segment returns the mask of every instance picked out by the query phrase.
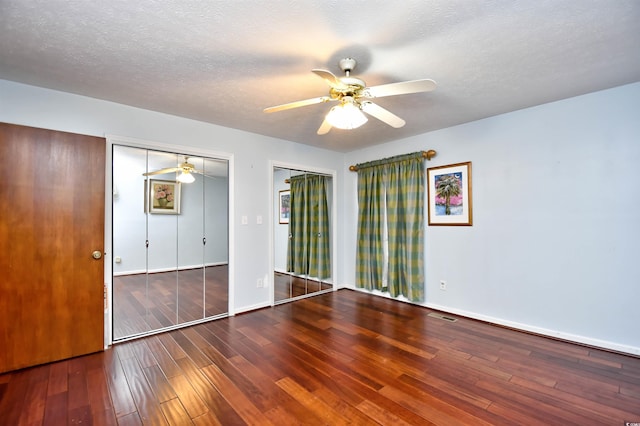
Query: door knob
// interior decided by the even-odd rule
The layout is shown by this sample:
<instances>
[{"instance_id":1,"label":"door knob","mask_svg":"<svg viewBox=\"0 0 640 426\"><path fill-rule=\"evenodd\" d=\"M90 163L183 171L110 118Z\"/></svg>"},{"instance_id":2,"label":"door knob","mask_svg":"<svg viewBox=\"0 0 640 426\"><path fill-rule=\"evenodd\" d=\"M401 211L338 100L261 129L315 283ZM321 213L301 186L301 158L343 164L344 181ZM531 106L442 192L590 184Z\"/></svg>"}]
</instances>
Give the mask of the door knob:
<instances>
[{"instance_id":1,"label":"door knob","mask_svg":"<svg viewBox=\"0 0 640 426\"><path fill-rule=\"evenodd\" d=\"M94 251L93 250L92 257L97 260L101 259L102 255L102 252L98 250Z\"/></svg>"}]
</instances>

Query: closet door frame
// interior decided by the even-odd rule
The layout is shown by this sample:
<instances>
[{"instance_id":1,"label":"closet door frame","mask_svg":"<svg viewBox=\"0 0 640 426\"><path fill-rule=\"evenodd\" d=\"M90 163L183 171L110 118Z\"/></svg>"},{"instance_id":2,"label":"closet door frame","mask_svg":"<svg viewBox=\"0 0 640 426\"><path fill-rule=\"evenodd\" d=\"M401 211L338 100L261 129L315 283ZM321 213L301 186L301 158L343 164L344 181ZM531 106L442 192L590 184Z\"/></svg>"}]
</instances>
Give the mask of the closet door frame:
<instances>
[{"instance_id":1,"label":"closet door frame","mask_svg":"<svg viewBox=\"0 0 640 426\"><path fill-rule=\"evenodd\" d=\"M274 174L277 169L286 169L303 172L325 175L331 177L331 207L329 211L331 227L330 241L331 259L331 277L332 291L337 291L336 279L337 275L337 204L336 200L337 188L337 171L332 169L328 169L293 163L271 160L269 163L269 180L270 194L275 194L275 189ZM275 283L275 225L279 218L274 213L277 208L277 197L271 195L269 209L269 269L271 277L271 283ZM275 285L272 285L270 295L270 305L273 306L277 303L283 303L282 300L275 301ZM292 300L289 299L284 302Z\"/></svg>"},{"instance_id":2,"label":"closet door frame","mask_svg":"<svg viewBox=\"0 0 640 426\"><path fill-rule=\"evenodd\" d=\"M112 154L114 145L119 145L136 148L173 153L177 152L181 155L185 155L197 157L202 157L227 161L228 195L227 217L228 225L228 306L226 315L220 315L223 317L236 315L233 307L235 274L234 237L234 158L233 154L183 145L174 145L115 135L106 135L107 147L107 154L105 174L105 236L105 255L104 259L105 281L107 290L108 308L105 314L105 345L110 345L114 343L112 326L113 322L113 224L112 210L113 194ZM204 322L221 317L215 316L192 322L179 324L174 327L159 329L144 334L116 340L122 342L133 339L159 333L197 323Z\"/></svg>"}]
</instances>

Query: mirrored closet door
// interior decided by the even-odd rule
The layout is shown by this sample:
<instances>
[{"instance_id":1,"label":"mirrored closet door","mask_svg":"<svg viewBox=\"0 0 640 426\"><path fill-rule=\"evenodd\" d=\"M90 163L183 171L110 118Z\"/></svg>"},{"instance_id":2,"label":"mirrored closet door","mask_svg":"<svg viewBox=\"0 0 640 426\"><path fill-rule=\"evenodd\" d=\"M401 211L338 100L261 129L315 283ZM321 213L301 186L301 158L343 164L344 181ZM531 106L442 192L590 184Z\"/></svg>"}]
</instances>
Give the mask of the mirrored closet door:
<instances>
[{"instance_id":1,"label":"mirrored closet door","mask_svg":"<svg viewBox=\"0 0 640 426\"><path fill-rule=\"evenodd\" d=\"M333 289L331 248L333 187L331 175L329 175L277 167L274 170L274 204L275 208L274 255L274 303L280 303Z\"/></svg>"},{"instance_id":2,"label":"mirrored closet door","mask_svg":"<svg viewBox=\"0 0 640 426\"><path fill-rule=\"evenodd\" d=\"M228 307L228 160L200 157L127 146L113 145L113 300L112 319L113 340L116 341L227 315Z\"/></svg>"}]
</instances>

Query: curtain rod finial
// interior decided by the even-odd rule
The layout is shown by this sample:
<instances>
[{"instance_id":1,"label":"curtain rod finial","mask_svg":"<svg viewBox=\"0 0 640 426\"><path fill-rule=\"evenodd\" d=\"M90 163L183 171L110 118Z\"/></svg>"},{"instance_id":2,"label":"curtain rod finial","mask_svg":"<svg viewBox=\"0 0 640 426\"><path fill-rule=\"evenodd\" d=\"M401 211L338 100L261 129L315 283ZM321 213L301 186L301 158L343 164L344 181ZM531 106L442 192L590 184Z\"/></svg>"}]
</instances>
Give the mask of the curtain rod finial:
<instances>
[{"instance_id":1,"label":"curtain rod finial","mask_svg":"<svg viewBox=\"0 0 640 426\"><path fill-rule=\"evenodd\" d=\"M437 152L434 150L429 150L424 153L424 157L428 160L430 160L434 157L436 156Z\"/></svg>"},{"instance_id":2,"label":"curtain rod finial","mask_svg":"<svg viewBox=\"0 0 640 426\"><path fill-rule=\"evenodd\" d=\"M358 167L354 165L351 165L349 168L349 170L353 172L358 171Z\"/></svg>"}]
</instances>

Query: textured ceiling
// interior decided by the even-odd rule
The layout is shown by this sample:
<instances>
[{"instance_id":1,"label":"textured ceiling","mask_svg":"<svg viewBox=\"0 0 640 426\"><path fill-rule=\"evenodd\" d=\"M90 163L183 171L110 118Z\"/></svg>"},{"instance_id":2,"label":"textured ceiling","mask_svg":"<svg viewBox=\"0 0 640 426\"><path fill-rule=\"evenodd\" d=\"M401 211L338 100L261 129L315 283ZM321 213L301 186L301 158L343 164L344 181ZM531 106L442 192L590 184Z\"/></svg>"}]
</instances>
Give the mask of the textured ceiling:
<instances>
[{"instance_id":1,"label":"textured ceiling","mask_svg":"<svg viewBox=\"0 0 640 426\"><path fill-rule=\"evenodd\" d=\"M338 151L345 152L560 99L640 81L640 0L425 0L403 1L240 0L236 1L78 0L0 0L0 78L103 99ZM425 78L433 79L439 84L434 92L379 98L375 102L406 120L406 126L396 130L371 117L365 126L351 131L334 129L324 136L315 134L331 104L318 104L271 114L261 112L265 107L329 94L327 84L309 70L321 67L341 76L338 60L349 55L359 61L353 74L373 85Z\"/></svg>"}]
</instances>

